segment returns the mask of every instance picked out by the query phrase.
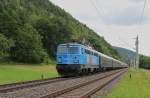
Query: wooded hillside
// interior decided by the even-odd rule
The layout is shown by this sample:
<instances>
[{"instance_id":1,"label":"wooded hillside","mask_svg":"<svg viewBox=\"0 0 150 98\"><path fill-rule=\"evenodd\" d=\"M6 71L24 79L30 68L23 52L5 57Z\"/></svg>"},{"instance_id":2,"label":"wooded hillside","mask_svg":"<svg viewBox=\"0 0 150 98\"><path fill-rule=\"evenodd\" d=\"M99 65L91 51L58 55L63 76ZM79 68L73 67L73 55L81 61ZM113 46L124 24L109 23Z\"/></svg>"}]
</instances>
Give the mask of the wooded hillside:
<instances>
[{"instance_id":1,"label":"wooded hillside","mask_svg":"<svg viewBox=\"0 0 150 98\"><path fill-rule=\"evenodd\" d=\"M99 51L115 58L119 59L118 53L112 48L110 44L105 41L103 37L98 36L94 31L89 28L84 24L80 23L79 21L75 19L69 14L62 9L57 6L53 4L48 0L0 0L0 57L10 57L13 61L29 63L37 63L48 62L50 58L55 57L56 46L61 43L68 42L74 40L76 40L80 42L84 38L93 45L94 48Z\"/></svg>"}]
</instances>

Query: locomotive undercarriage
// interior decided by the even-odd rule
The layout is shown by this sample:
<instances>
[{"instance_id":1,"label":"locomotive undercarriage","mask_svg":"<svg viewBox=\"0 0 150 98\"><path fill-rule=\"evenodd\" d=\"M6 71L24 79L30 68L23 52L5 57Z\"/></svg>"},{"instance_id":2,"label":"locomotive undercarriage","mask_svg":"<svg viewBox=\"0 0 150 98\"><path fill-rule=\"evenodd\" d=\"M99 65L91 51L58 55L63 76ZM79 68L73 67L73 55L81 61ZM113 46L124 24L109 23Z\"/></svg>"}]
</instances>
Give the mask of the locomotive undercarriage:
<instances>
[{"instance_id":1,"label":"locomotive undercarriage","mask_svg":"<svg viewBox=\"0 0 150 98\"><path fill-rule=\"evenodd\" d=\"M101 69L103 68L97 67L90 68L86 65L82 65L68 64L64 64L62 65L58 65L56 66L58 73L62 76L74 76L81 75L85 75L98 72L103 70Z\"/></svg>"}]
</instances>

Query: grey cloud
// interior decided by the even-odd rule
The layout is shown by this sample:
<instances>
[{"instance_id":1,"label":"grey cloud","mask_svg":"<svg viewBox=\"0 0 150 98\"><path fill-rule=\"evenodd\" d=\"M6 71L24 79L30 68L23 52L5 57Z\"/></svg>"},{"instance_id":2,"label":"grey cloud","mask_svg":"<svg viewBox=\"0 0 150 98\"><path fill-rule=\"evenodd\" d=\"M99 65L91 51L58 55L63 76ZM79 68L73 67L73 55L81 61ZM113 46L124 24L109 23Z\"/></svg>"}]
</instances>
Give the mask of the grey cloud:
<instances>
[{"instance_id":1,"label":"grey cloud","mask_svg":"<svg viewBox=\"0 0 150 98\"><path fill-rule=\"evenodd\" d=\"M133 2L137 3L144 2L146 0L130 0Z\"/></svg>"},{"instance_id":2,"label":"grey cloud","mask_svg":"<svg viewBox=\"0 0 150 98\"><path fill-rule=\"evenodd\" d=\"M141 13L142 12L141 8L138 7L134 8L136 7L133 8L129 7L131 8L126 8L125 10L118 12L117 11L109 14L105 19L104 17L104 21L108 24L123 25L133 25L138 23L140 19ZM145 16L142 21L143 24L147 19Z\"/></svg>"},{"instance_id":3,"label":"grey cloud","mask_svg":"<svg viewBox=\"0 0 150 98\"><path fill-rule=\"evenodd\" d=\"M99 18L95 16L85 15L81 14L83 15L78 15L78 17L82 20L87 20L89 21L94 20Z\"/></svg>"}]
</instances>

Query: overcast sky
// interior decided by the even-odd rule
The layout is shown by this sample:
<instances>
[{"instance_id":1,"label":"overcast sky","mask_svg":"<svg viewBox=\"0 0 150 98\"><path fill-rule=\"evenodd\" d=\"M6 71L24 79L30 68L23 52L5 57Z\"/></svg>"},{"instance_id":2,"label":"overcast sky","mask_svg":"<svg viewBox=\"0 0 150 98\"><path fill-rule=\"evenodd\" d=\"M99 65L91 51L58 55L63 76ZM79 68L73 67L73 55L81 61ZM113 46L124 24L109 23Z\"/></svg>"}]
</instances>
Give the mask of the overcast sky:
<instances>
[{"instance_id":1,"label":"overcast sky","mask_svg":"<svg viewBox=\"0 0 150 98\"><path fill-rule=\"evenodd\" d=\"M141 15L144 4L144 0L49 0L51 1L55 4L62 8L66 11L70 13L73 17L77 19L81 22L85 24L96 32L101 36L105 36L104 37L111 45L126 48L133 50L134 47L135 49L135 38L138 34L139 36L140 53L150 56L150 2L147 0L147 3L146 3L144 15L142 20L141 23L139 23L141 19Z\"/></svg>"}]
</instances>

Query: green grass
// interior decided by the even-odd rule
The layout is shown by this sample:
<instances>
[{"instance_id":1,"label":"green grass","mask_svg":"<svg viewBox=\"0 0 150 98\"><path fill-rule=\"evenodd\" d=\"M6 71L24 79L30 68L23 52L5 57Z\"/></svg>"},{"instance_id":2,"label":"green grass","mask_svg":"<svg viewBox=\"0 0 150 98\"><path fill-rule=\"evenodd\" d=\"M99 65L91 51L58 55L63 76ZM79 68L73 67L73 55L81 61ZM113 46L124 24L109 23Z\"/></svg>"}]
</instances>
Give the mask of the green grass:
<instances>
[{"instance_id":1,"label":"green grass","mask_svg":"<svg viewBox=\"0 0 150 98\"><path fill-rule=\"evenodd\" d=\"M57 73L54 65L36 65L20 64L0 64L0 84L5 84L18 82L25 81L40 79L41 79L42 74L44 77L45 78L49 78L58 76L58 74Z\"/></svg>"},{"instance_id":2,"label":"green grass","mask_svg":"<svg viewBox=\"0 0 150 98\"><path fill-rule=\"evenodd\" d=\"M120 82L119 85L116 86L110 94L107 94L109 95L105 98L150 98L150 71L141 69L137 71L135 70L129 70L129 71L125 76ZM131 80L130 77L130 73L131 75Z\"/></svg>"}]
</instances>

